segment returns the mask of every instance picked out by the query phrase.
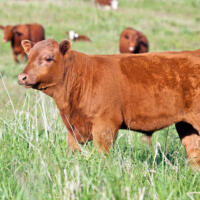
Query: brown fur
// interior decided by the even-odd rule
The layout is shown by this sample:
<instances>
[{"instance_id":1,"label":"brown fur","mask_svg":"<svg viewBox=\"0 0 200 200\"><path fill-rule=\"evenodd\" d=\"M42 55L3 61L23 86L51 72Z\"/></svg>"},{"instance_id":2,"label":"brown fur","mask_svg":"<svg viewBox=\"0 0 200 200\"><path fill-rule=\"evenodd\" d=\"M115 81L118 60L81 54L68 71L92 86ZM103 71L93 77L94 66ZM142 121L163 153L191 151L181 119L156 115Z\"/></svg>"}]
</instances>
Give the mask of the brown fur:
<instances>
[{"instance_id":1,"label":"brown fur","mask_svg":"<svg viewBox=\"0 0 200 200\"><path fill-rule=\"evenodd\" d=\"M149 44L147 39L145 35L143 33L132 28L126 28L125 31L124 29L120 35L119 43L119 47L120 53L143 53L148 52L149 48ZM133 49L130 49L131 48Z\"/></svg>"},{"instance_id":2,"label":"brown fur","mask_svg":"<svg viewBox=\"0 0 200 200\"><path fill-rule=\"evenodd\" d=\"M79 35L78 38L75 39L75 41L86 41L90 42L91 40L88 36L84 35Z\"/></svg>"},{"instance_id":3,"label":"brown fur","mask_svg":"<svg viewBox=\"0 0 200 200\"><path fill-rule=\"evenodd\" d=\"M174 52L176 51L172 52L173 51L169 52L163 52L165 55L165 53L176 54L184 54L182 53L186 54L190 54L194 56L200 57L200 49L193 51L186 51L176 52L178 51ZM150 145L152 144L152 138L153 132L149 131L151 132L142 132L148 137L144 137L143 140L144 142Z\"/></svg>"},{"instance_id":4,"label":"brown fur","mask_svg":"<svg viewBox=\"0 0 200 200\"><path fill-rule=\"evenodd\" d=\"M68 132L68 142L72 149L80 150L79 144L94 139L94 146L98 146L101 151L108 151L113 143L119 128L127 128L145 133L152 133L175 123L177 131L184 146L188 157L194 167L200 166L200 74L200 60L198 51L183 52L149 53L136 55L132 54L106 55L88 55L71 50L70 42L64 41L59 44L54 40L47 40L39 42L31 48L31 43L27 41L22 42L24 47L29 56L27 65L18 78L19 84L39 90L52 97L56 103Z\"/></svg>"},{"instance_id":5,"label":"brown fur","mask_svg":"<svg viewBox=\"0 0 200 200\"><path fill-rule=\"evenodd\" d=\"M19 62L17 56L19 53L22 60L24 56L24 51L22 46L21 45L21 41L26 39L30 40L34 42L37 42L45 39L45 35L44 28L39 24L24 24L26 25L6 26L0 26L0 30L1 28L4 32L4 41L6 42L10 41L13 52L14 60L17 62Z\"/></svg>"},{"instance_id":6,"label":"brown fur","mask_svg":"<svg viewBox=\"0 0 200 200\"><path fill-rule=\"evenodd\" d=\"M96 0L95 3L100 5L103 6L111 6L111 4L112 0Z\"/></svg>"}]
</instances>

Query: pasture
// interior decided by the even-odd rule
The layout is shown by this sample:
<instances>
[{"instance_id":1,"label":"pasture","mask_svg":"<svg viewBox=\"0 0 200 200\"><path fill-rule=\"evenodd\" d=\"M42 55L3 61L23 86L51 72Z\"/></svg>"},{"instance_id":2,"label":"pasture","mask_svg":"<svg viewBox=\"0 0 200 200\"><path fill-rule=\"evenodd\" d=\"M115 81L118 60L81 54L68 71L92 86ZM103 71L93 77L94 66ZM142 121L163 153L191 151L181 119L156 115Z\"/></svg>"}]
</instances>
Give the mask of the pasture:
<instances>
[{"instance_id":1,"label":"pasture","mask_svg":"<svg viewBox=\"0 0 200 200\"><path fill-rule=\"evenodd\" d=\"M65 200L80 199L164 199L200 199L200 174L188 166L184 149L173 126L157 132L153 136L153 143L152 148L142 142L142 134L126 130L121 130L109 155L104 159L93 150L91 142L82 147L82 153L73 153L67 147L66 130L55 105L51 98L46 96L40 92L26 89L17 84L17 77L24 67L26 63L16 64L13 59L10 43L2 43L3 34L0 29L0 199L32 200L61 199ZM200 17L199 13L200 5L200 0L119 0L119 11L108 11L96 8L91 0L46 0L42 1L36 0L0 0L0 25L28 23L36 22L42 24L46 31L46 38L53 38L59 41L66 39L66 31L73 30L87 35L92 39L92 43L74 42L71 47L76 50L90 54L112 54L119 53L118 42L121 31L128 26L133 27L144 32L150 42L150 51L193 50L200 48Z\"/></svg>"}]
</instances>

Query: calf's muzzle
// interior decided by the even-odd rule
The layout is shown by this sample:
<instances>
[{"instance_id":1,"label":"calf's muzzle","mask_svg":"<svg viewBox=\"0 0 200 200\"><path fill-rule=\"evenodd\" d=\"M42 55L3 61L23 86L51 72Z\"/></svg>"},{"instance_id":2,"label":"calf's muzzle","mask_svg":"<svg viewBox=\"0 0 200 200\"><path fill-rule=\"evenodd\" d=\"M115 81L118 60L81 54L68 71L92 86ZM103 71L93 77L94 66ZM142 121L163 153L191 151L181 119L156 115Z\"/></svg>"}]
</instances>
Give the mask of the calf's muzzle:
<instances>
[{"instance_id":1,"label":"calf's muzzle","mask_svg":"<svg viewBox=\"0 0 200 200\"><path fill-rule=\"evenodd\" d=\"M25 85L26 83L27 78L27 74L25 73L20 73L18 76L18 83L21 85Z\"/></svg>"}]
</instances>

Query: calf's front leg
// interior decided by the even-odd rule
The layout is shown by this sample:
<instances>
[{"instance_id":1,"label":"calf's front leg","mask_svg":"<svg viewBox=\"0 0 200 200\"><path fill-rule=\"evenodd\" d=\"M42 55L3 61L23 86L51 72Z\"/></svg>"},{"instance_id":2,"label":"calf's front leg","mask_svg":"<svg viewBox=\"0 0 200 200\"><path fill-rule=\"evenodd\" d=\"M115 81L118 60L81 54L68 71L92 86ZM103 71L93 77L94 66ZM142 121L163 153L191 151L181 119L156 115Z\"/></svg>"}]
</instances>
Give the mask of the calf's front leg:
<instances>
[{"instance_id":1,"label":"calf's front leg","mask_svg":"<svg viewBox=\"0 0 200 200\"><path fill-rule=\"evenodd\" d=\"M68 144L70 148L74 151L79 151L80 153L81 149L77 140L76 141L76 137L75 139L72 132L71 134L71 131L68 130L67 137L68 135Z\"/></svg>"},{"instance_id":2,"label":"calf's front leg","mask_svg":"<svg viewBox=\"0 0 200 200\"><path fill-rule=\"evenodd\" d=\"M19 63L19 61L17 57L17 55L13 50L13 56L16 63Z\"/></svg>"},{"instance_id":3,"label":"calf's front leg","mask_svg":"<svg viewBox=\"0 0 200 200\"><path fill-rule=\"evenodd\" d=\"M79 145L79 142L76 137L76 135L67 117L64 112L60 112L61 116L62 119L67 129L67 134L68 138L67 136L68 141L67 141L70 148L74 151L78 150L80 153L81 149Z\"/></svg>"},{"instance_id":4,"label":"calf's front leg","mask_svg":"<svg viewBox=\"0 0 200 200\"><path fill-rule=\"evenodd\" d=\"M23 50L20 54L20 62L22 62L25 56L25 52Z\"/></svg>"},{"instance_id":5,"label":"calf's front leg","mask_svg":"<svg viewBox=\"0 0 200 200\"><path fill-rule=\"evenodd\" d=\"M99 121L94 124L92 132L94 146L100 151L98 152L102 153L109 152L110 149L114 142L118 131L120 126L118 123L114 123L109 121L107 123L102 121Z\"/></svg>"}]
</instances>

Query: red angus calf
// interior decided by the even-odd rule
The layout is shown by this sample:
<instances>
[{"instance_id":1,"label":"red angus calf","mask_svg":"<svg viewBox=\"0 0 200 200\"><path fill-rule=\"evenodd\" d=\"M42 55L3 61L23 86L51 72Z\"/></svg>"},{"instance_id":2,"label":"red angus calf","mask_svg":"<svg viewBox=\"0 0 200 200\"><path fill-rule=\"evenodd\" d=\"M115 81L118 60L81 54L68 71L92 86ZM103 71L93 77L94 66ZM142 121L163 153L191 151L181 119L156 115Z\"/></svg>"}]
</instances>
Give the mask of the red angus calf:
<instances>
[{"instance_id":1,"label":"red angus calf","mask_svg":"<svg viewBox=\"0 0 200 200\"><path fill-rule=\"evenodd\" d=\"M54 40L46 40L39 42L34 45L29 41L25 40L22 44L28 56L28 64L18 78L19 84L42 91L53 98L59 110L64 123L68 131L68 140L69 146L73 149L81 150L78 143L84 143L87 141L94 140L94 145L98 147L102 151L108 151L114 142L117 133L120 128L127 128L147 133L156 131L174 124L191 163L197 169L200 165L200 58L197 52L183 52L177 53L173 52L159 53L133 54L105 55L89 55L71 50L71 46L70 42L65 40L60 43Z\"/></svg>"}]
</instances>

